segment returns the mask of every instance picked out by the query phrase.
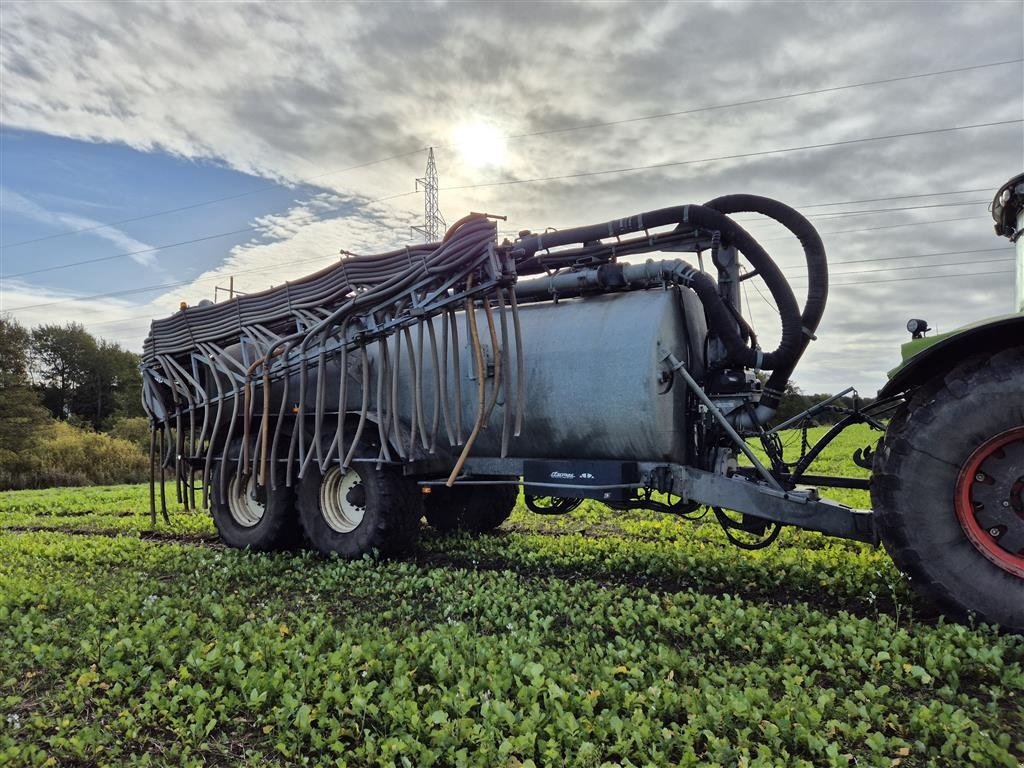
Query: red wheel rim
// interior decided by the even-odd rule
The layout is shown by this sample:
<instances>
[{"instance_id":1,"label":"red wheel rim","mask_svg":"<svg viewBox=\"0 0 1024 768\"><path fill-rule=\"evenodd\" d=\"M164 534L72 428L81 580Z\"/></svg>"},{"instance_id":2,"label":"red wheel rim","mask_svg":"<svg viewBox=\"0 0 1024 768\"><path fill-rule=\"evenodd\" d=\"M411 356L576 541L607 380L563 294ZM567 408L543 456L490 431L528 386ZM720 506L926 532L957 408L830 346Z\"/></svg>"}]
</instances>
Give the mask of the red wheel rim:
<instances>
[{"instance_id":1,"label":"red wheel rim","mask_svg":"<svg viewBox=\"0 0 1024 768\"><path fill-rule=\"evenodd\" d=\"M974 546L989 560L1005 571L1024 579L1024 425L1003 432L986 441L969 456L960 471L955 491L955 510L961 526Z\"/></svg>"}]
</instances>

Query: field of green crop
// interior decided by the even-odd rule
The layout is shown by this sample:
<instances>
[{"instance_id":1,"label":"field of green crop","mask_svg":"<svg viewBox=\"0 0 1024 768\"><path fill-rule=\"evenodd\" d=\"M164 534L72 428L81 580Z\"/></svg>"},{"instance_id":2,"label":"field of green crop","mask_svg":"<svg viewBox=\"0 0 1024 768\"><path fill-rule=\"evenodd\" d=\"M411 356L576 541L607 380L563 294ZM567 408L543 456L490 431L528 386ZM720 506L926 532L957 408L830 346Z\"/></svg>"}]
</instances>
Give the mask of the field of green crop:
<instances>
[{"instance_id":1,"label":"field of green crop","mask_svg":"<svg viewBox=\"0 0 1024 768\"><path fill-rule=\"evenodd\" d=\"M618 513L590 504L565 517L537 517L520 508L494 536L441 538L427 529L418 553L404 560L346 562L305 553L262 555L221 548L206 513L177 513L151 531L145 486L0 493L0 765L648 766L1020 766L1024 756L1024 642L987 628L950 622L916 598L883 551L787 529L771 549L750 554L729 546L713 522L694 523L652 513ZM834 452L829 469L854 473L849 452L869 441L868 433L853 434ZM865 506L864 494L848 492L839 499Z\"/></svg>"}]
</instances>

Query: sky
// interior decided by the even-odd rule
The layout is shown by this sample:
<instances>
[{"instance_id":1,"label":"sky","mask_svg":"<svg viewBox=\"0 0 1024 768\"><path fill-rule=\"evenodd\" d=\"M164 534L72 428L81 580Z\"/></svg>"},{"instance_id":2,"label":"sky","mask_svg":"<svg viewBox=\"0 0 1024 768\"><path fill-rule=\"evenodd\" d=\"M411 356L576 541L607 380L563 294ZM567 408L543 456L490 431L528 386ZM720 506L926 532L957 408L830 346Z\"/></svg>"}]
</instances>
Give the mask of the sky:
<instances>
[{"instance_id":1,"label":"sky","mask_svg":"<svg viewBox=\"0 0 1024 768\"><path fill-rule=\"evenodd\" d=\"M824 321L793 379L805 392L834 392L850 384L871 396L897 361L908 317L921 317L940 331L1012 310L1012 247L994 234L987 208L997 187L1024 168L1024 2L972 3L367 3L0 3L0 310L27 324L80 322L96 334L140 351L150 320L205 298L226 297L218 288L256 291L317 270L346 252L374 253L419 240L410 227L422 223L424 200L414 181L424 173L427 146L435 146L442 212L449 223L474 210L506 215L502 235L587 224L730 193L766 194L802 209L823 234L834 278ZM799 247L776 224L737 215L790 275L799 299L806 285ZM778 320L766 291L750 280L743 301L767 350L778 340Z\"/></svg>"}]
</instances>

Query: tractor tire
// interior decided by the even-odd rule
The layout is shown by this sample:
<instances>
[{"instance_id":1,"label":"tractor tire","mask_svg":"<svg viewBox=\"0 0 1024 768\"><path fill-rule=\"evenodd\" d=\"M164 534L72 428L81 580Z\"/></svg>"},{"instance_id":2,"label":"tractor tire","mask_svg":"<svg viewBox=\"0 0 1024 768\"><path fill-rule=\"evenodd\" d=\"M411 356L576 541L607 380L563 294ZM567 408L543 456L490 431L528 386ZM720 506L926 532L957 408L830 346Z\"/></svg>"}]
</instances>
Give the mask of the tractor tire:
<instances>
[{"instance_id":1,"label":"tractor tire","mask_svg":"<svg viewBox=\"0 0 1024 768\"><path fill-rule=\"evenodd\" d=\"M333 464L323 474L315 464L308 469L298 486L298 508L303 530L313 547L323 554L333 554L349 559L355 559L375 551L385 555L396 555L406 552L414 547L418 539L423 507L418 487L395 466L384 465L379 468L372 462L355 462L346 471Z\"/></svg>"},{"instance_id":2,"label":"tractor tire","mask_svg":"<svg viewBox=\"0 0 1024 768\"><path fill-rule=\"evenodd\" d=\"M970 359L947 374L923 385L890 423L875 460L870 491L881 541L899 568L923 594L958 616L974 615L1007 630L1024 633L1024 347L1016 347L984 359Z\"/></svg>"},{"instance_id":3,"label":"tractor tire","mask_svg":"<svg viewBox=\"0 0 1024 768\"><path fill-rule=\"evenodd\" d=\"M257 486L254 474L250 475L244 486L235 471L235 461L220 461L216 466L210 491L212 517L221 540L229 547L242 549L247 548L258 551L278 551L292 548L301 542L301 530L294 504L294 495L291 488L281 486L274 490ZM225 479L223 497L221 493L220 476L225 469L230 473Z\"/></svg>"},{"instance_id":4,"label":"tractor tire","mask_svg":"<svg viewBox=\"0 0 1024 768\"><path fill-rule=\"evenodd\" d=\"M449 488L444 486L432 486L432 492L425 497L424 505L427 522L437 531L447 533L459 531L479 534L497 529L511 514L518 499L518 487L514 485L467 485Z\"/></svg>"}]
</instances>

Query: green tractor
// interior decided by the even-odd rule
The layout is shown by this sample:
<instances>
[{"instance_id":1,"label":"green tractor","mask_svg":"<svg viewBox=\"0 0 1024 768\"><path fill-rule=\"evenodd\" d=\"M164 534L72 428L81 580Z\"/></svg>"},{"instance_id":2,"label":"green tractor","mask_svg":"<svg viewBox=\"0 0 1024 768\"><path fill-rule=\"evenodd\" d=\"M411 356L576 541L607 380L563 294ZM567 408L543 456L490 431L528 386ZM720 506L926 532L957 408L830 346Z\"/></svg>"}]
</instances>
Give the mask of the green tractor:
<instances>
[{"instance_id":1,"label":"green tractor","mask_svg":"<svg viewBox=\"0 0 1024 768\"><path fill-rule=\"evenodd\" d=\"M1024 174L1017 175L999 189L991 206L996 233L1017 244L1015 313L992 318L951 332L927 336L927 322L915 318L907 324L913 339L902 346L903 359L879 394L880 401L901 396L904 403L894 412L874 460L871 493L879 536L900 569L925 593L956 613L974 611L1011 629L1024 630L1024 238Z\"/></svg>"}]
</instances>

